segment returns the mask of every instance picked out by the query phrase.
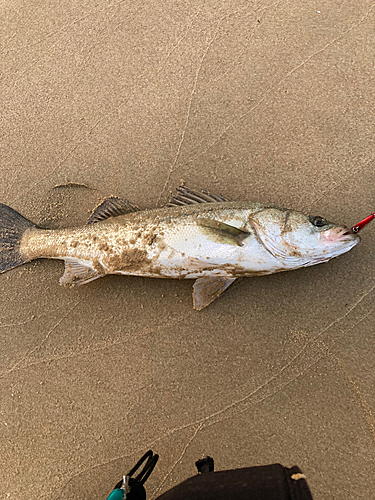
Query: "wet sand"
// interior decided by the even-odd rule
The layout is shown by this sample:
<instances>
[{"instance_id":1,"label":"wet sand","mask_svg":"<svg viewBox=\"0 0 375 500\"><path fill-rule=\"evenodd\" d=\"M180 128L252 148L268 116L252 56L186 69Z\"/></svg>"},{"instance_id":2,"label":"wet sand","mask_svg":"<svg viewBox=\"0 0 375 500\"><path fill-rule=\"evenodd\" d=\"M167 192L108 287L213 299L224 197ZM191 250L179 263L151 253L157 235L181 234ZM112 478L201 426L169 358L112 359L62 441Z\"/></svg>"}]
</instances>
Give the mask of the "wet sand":
<instances>
[{"instance_id":1,"label":"wet sand","mask_svg":"<svg viewBox=\"0 0 375 500\"><path fill-rule=\"evenodd\" d=\"M195 473L194 461L206 454L213 456L217 470L279 462L287 466L298 465L305 472L315 500L368 498L374 490L375 429L374 242L375 222L363 231L362 242L349 253L323 265L278 275L241 280L203 312L192 310L191 282L111 276L74 289L59 287L64 264L56 261L37 261L0 275L0 398L1 498L101 500L149 447L162 456L146 487L150 499ZM10 2L2 8L0 27L0 135L0 199L46 229L84 224L93 208L106 196L117 195L145 208L161 206L183 178L189 185L220 193L233 200L249 200L295 208L352 226L374 210L375 122L374 36L375 8L369 1L297 2L103 2Z\"/></svg>"}]
</instances>

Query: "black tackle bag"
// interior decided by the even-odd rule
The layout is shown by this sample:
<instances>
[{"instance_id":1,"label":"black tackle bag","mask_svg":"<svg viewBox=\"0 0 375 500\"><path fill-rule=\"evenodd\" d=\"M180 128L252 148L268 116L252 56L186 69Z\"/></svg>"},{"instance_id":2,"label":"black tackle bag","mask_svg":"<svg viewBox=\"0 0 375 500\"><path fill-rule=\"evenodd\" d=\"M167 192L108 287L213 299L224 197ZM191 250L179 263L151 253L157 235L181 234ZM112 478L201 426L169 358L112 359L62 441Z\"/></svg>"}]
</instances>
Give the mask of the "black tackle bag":
<instances>
[{"instance_id":1,"label":"black tackle bag","mask_svg":"<svg viewBox=\"0 0 375 500\"><path fill-rule=\"evenodd\" d=\"M276 464L214 472L214 462L210 456L196 462L198 474L188 479L159 496L156 500L313 500L304 475L297 466L289 468ZM117 484L109 499L115 494L121 492L117 489L123 489L124 496L119 495L127 500L146 500L146 492L143 486L155 466L159 455L153 455L150 449L124 479ZM132 477L134 473L146 459L147 463L136 478ZM127 487L123 487L126 481Z\"/></svg>"}]
</instances>

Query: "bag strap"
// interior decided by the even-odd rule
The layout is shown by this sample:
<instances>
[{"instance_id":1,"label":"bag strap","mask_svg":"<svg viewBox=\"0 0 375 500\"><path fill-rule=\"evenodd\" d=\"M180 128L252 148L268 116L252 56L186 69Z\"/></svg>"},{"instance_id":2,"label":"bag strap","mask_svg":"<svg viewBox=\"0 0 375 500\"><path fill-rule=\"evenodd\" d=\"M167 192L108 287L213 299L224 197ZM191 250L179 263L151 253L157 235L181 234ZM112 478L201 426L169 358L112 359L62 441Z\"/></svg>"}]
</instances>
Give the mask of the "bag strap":
<instances>
[{"instance_id":1,"label":"bag strap","mask_svg":"<svg viewBox=\"0 0 375 500\"><path fill-rule=\"evenodd\" d=\"M152 472L159 458L159 455L153 454L152 450L148 450L128 473L116 485L114 489L107 499L108 500L146 500L146 492L143 485L147 480ZM141 471L137 475L136 477L132 477L138 470L144 462L146 462Z\"/></svg>"}]
</instances>

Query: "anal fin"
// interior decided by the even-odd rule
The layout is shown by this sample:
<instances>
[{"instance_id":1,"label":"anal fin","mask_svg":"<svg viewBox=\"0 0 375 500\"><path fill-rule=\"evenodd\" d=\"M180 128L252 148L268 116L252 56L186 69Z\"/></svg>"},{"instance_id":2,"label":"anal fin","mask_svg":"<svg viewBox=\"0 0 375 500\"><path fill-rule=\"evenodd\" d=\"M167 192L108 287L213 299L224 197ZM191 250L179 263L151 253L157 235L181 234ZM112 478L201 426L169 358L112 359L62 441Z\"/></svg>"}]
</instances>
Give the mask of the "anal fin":
<instances>
[{"instance_id":1,"label":"anal fin","mask_svg":"<svg viewBox=\"0 0 375 500\"><path fill-rule=\"evenodd\" d=\"M72 285L72 286L85 284L98 278L99 278L105 275L98 272L98 271L89 266L83 264L77 260L65 259L65 272L58 282L62 285Z\"/></svg>"},{"instance_id":2,"label":"anal fin","mask_svg":"<svg viewBox=\"0 0 375 500\"><path fill-rule=\"evenodd\" d=\"M206 307L222 294L237 278L223 277L201 277L196 280L193 286L193 308L197 310L201 310Z\"/></svg>"}]
</instances>

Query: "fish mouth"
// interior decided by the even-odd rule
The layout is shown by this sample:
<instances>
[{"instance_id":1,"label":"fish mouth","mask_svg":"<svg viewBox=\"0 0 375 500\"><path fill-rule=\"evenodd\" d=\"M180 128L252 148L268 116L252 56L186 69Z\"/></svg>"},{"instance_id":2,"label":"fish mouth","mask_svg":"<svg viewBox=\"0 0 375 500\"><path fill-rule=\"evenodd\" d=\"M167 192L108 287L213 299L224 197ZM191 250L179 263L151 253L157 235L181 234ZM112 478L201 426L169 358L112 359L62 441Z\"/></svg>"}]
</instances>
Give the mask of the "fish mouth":
<instances>
[{"instance_id":1,"label":"fish mouth","mask_svg":"<svg viewBox=\"0 0 375 500\"><path fill-rule=\"evenodd\" d=\"M354 233L347 227L334 227L334 228L324 231L320 235L321 240L324 244L329 245L336 243L345 242L354 242L358 243L360 241L360 237Z\"/></svg>"}]
</instances>

